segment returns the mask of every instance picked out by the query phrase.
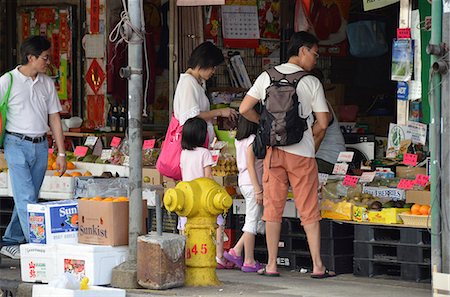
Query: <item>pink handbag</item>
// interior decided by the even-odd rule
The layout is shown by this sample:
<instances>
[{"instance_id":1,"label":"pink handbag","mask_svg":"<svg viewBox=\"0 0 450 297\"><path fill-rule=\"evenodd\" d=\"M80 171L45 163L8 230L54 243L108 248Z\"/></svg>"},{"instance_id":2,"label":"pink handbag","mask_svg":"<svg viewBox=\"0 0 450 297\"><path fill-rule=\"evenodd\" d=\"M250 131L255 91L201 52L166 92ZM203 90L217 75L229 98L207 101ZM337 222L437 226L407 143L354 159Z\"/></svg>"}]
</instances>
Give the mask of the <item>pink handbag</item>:
<instances>
[{"instance_id":1,"label":"pink handbag","mask_svg":"<svg viewBox=\"0 0 450 297\"><path fill-rule=\"evenodd\" d=\"M181 144L182 134L182 127L179 122L172 113L172 117L168 127L164 142L163 142L161 151L157 161L156 166L157 170L163 175L170 178L181 181L182 177L180 165L180 158L182 150Z\"/></svg>"}]
</instances>

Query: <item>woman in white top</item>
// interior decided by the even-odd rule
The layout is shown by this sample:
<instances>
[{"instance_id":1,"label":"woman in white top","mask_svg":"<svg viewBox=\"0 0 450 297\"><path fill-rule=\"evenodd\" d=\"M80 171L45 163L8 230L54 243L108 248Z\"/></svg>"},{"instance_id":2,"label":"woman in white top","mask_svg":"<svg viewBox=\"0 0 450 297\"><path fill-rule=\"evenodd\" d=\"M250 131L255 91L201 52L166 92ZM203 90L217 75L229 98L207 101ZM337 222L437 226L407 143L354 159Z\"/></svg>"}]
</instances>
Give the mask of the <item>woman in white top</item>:
<instances>
[{"instance_id":1,"label":"woman in white top","mask_svg":"<svg viewBox=\"0 0 450 297\"><path fill-rule=\"evenodd\" d=\"M196 116L205 120L208 125L208 133L210 143L215 136L212 121L215 117L224 117L234 119L237 117L237 112L231 108L225 108L210 110L210 103L205 91L206 81L212 77L215 71L216 66L220 65L224 60L222 51L210 42L204 42L194 49L188 61L188 68L185 73L181 74L175 92L173 105L175 118L183 125L187 120Z\"/></svg>"}]
</instances>

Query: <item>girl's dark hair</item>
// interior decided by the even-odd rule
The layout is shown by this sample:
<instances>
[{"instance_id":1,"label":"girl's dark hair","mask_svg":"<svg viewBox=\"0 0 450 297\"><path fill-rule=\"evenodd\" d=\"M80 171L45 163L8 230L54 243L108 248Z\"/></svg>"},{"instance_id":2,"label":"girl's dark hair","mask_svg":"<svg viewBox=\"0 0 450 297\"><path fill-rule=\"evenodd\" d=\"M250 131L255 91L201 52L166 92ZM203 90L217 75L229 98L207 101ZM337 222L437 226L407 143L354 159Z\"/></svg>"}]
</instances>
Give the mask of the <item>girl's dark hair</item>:
<instances>
[{"instance_id":1,"label":"girl's dark hair","mask_svg":"<svg viewBox=\"0 0 450 297\"><path fill-rule=\"evenodd\" d=\"M243 115L239 115L237 131L236 136L235 135L236 140L241 140L247 138L252 134L256 134L258 126L259 125L255 123L246 119ZM254 108L258 114L261 114L262 106L259 102Z\"/></svg>"},{"instance_id":2,"label":"girl's dark hair","mask_svg":"<svg viewBox=\"0 0 450 297\"><path fill-rule=\"evenodd\" d=\"M318 45L318 39L313 35L307 32L304 31L294 32L290 39L289 46L288 44L287 57L289 58L293 56L297 56L299 49L303 46L307 46L305 47L311 48L315 45Z\"/></svg>"},{"instance_id":3,"label":"girl's dark hair","mask_svg":"<svg viewBox=\"0 0 450 297\"><path fill-rule=\"evenodd\" d=\"M202 43L193 50L191 54L187 63L188 68L195 69L198 65L201 69L205 69L209 68L214 67L220 64L224 61L224 57L221 50L212 43L207 41Z\"/></svg>"},{"instance_id":4,"label":"girl's dark hair","mask_svg":"<svg viewBox=\"0 0 450 297\"><path fill-rule=\"evenodd\" d=\"M193 150L197 147L203 147L206 139L207 131L207 125L206 121L197 117L193 117L195 118L188 119L183 126L182 133L182 139L181 143L182 149Z\"/></svg>"},{"instance_id":5,"label":"girl's dark hair","mask_svg":"<svg viewBox=\"0 0 450 297\"><path fill-rule=\"evenodd\" d=\"M43 51L50 49L51 45L50 41L46 38L42 36L32 36L27 38L23 41L23 42L20 47L20 50L21 64L24 65L28 64L28 56L31 55L36 56L34 57L39 57Z\"/></svg>"}]
</instances>

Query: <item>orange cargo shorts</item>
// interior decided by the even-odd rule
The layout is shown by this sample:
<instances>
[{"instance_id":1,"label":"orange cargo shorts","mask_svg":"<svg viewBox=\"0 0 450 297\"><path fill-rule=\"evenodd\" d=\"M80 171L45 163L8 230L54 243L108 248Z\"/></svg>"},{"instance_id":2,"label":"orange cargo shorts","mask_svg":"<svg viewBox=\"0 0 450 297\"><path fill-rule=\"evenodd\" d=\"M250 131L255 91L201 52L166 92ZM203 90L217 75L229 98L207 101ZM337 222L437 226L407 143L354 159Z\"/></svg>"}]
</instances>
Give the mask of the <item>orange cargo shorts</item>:
<instances>
[{"instance_id":1,"label":"orange cargo shorts","mask_svg":"<svg viewBox=\"0 0 450 297\"><path fill-rule=\"evenodd\" d=\"M264 221L281 223L284 209L287 197L289 184L291 185L294 197L295 204L301 219L301 224L305 225L317 222L321 220L320 212L318 202L318 173L316 161L312 158L304 157L289 153L279 149L271 147L267 151L264 161L263 186L264 192L264 213L262 218Z\"/></svg>"}]
</instances>

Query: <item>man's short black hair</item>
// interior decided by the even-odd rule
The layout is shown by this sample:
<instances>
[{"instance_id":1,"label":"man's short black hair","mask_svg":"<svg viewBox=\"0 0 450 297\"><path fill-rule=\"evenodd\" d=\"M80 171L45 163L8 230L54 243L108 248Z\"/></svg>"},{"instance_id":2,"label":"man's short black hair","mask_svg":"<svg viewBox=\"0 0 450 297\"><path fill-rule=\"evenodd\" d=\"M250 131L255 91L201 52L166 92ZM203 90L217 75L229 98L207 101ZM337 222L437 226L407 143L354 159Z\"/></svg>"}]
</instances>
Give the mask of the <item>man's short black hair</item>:
<instances>
[{"instance_id":1,"label":"man's short black hair","mask_svg":"<svg viewBox=\"0 0 450 297\"><path fill-rule=\"evenodd\" d=\"M195 69L198 65L201 69L205 69L209 68L214 67L220 64L224 61L224 57L221 50L212 43L207 41L201 44L194 49L190 56L187 64L188 68Z\"/></svg>"},{"instance_id":2,"label":"man's short black hair","mask_svg":"<svg viewBox=\"0 0 450 297\"><path fill-rule=\"evenodd\" d=\"M46 38L42 36L30 36L24 40L20 47L20 50L21 64L24 65L28 64L28 56L31 55L36 56L34 57L39 57L43 51L50 49L51 45L50 41Z\"/></svg>"},{"instance_id":3,"label":"man's short black hair","mask_svg":"<svg viewBox=\"0 0 450 297\"><path fill-rule=\"evenodd\" d=\"M305 47L311 48L315 45L318 45L319 40L313 35L310 33L303 31L298 31L300 32L296 32L291 36L287 52L287 57L289 58L293 56L297 56L299 49L303 46L307 46Z\"/></svg>"},{"instance_id":4,"label":"man's short black hair","mask_svg":"<svg viewBox=\"0 0 450 297\"><path fill-rule=\"evenodd\" d=\"M206 121L197 117L193 117L195 118L188 119L183 126L182 133L182 139L181 143L182 149L193 150L197 147L203 147L206 139L207 131L207 125Z\"/></svg>"}]
</instances>

